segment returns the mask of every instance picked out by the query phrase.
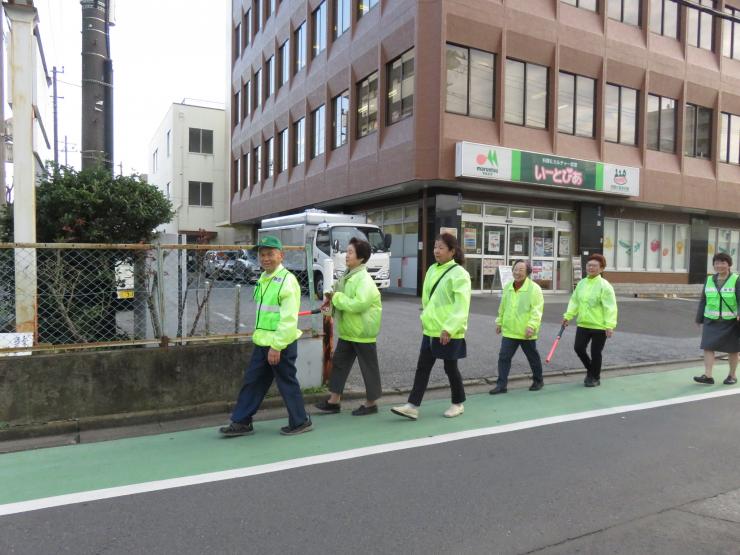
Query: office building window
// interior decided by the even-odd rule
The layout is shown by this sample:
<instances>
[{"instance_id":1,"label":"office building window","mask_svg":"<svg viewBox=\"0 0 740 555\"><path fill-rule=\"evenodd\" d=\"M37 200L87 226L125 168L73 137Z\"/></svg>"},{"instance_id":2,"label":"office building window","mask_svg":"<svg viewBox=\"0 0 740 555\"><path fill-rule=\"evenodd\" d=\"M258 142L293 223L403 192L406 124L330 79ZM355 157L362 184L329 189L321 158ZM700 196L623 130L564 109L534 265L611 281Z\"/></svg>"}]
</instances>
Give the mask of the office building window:
<instances>
[{"instance_id":1,"label":"office building window","mask_svg":"<svg viewBox=\"0 0 740 555\"><path fill-rule=\"evenodd\" d=\"M688 44L695 47L713 51L713 19L712 15L687 6L688 22ZM694 0L694 3L707 7L714 8L714 0Z\"/></svg>"},{"instance_id":2,"label":"office building window","mask_svg":"<svg viewBox=\"0 0 740 555\"><path fill-rule=\"evenodd\" d=\"M242 24L243 30L242 28L243 44L245 47L251 43L252 37L252 13L251 9L247 9L243 17Z\"/></svg>"},{"instance_id":3,"label":"office building window","mask_svg":"<svg viewBox=\"0 0 740 555\"><path fill-rule=\"evenodd\" d=\"M189 189L188 202L189 206L194 206L211 207L213 204L213 183L194 181L189 181Z\"/></svg>"},{"instance_id":4,"label":"office building window","mask_svg":"<svg viewBox=\"0 0 740 555\"><path fill-rule=\"evenodd\" d=\"M679 6L675 0L651 0L650 15L650 31L654 33L673 38L678 38L679 20Z\"/></svg>"},{"instance_id":5,"label":"office building window","mask_svg":"<svg viewBox=\"0 0 740 555\"><path fill-rule=\"evenodd\" d=\"M241 190L245 190L249 188L250 168L250 155L245 153L242 157L241 172Z\"/></svg>"},{"instance_id":6,"label":"office building window","mask_svg":"<svg viewBox=\"0 0 740 555\"><path fill-rule=\"evenodd\" d=\"M263 85L262 80L262 69L260 69L255 72L254 77L254 105L255 109L261 106L262 98Z\"/></svg>"},{"instance_id":7,"label":"office building window","mask_svg":"<svg viewBox=\"0 0 740 555\"><path fill-rule=\"evenodd\" d=\"M327 47L327 12L326 3L324 0L312 14L312 58L315 57Z\"/></svg>"},{"instance_id":8,"label":"office building window","mask_svg":"<svg viewBox=\"0 0 740 555\"><path fill-rule=\"evenodd\" d=\"M597 0L560 0L565 3L573 6L591 11L597 11Z\"/></svg>"},{"instance_id":9,"label":"office building window","mask_svg":"<svg viewBox=\"0 0 740 555\"><path fill-rule=\"evenodd\" d=\"M239 58L241 53L242 39L242 30L241 23L237 23L234 28L233 39L233 58L235 62Z\"/></svg>"},{"instance_id":10,"label":"office building window","mask_svg":"<svg viewBox=\"0 0 740 555\"><path fill-rule=\"evenodd\" d=\"M363 137L377 130L378 123L377 120L377 90L378 74L376 71L357 84L357 96L358 100L357 107L357 112L358 138Z\"/></svg>"},{"instance_id":11,"label":"office building window","mask_svg":"<svg viewBox=\"0 0 740 555\"><path fill-rule=\"evenodd\" d=\"M414 84L414 50L410 49L401 56L392 61L388 65L388 91L387 95L388 99L388 116L387 120L389 125L413 114Z\"/></svg>"},{"instance_id":12,"label":"office building window","mask_svg":"<svg viewBox=\"0 0 740 555\"><path fill-rule=\"evenodd\" d=\"M263 0L254 0L254 12L256 32L260 31L262 27L263 19Z\"/></svg>"},{"instance_id":13,"label":"office building window","mask_svg":"<svg viewBox=\"0 0 740 555\"><path fill-rule=\"evenodd\" d=\"M712 109L692 104L686 104L684 127L684 152L686 156L706 159L710 159L711 155L712 113Z\"/></svg>"},{"instance_id":14,"label":"office building window","mask_svg":"<svg viewBox=\"0 0 740 555\"><path fill-rule=\"evenodd\" d=\"M275 91L275 58L273 54L266 62L265 89L265 98L270 97Z\"/></svg>"},{"instance_id":15,"label":"office building window","mask_svg":"<svg viewBox=\"0 0 740 555\"><path fill-rule=\"evenodd\" d=\"M170 199L171 197L171 184L169 181L166 185L165 193L167 198Z\"/></svg>"},{"instance_id":16,"label":"office building window","mask_svg":"<svg viewBox=\"0 0 740 555\"><path fill-rule=\"evenodd\" d=\"M325 149L325 105L321 105L311 113L310 126L311 124L311 157L312 159L324 153Z\"/></svg>"},{"instance_id":17,"label":"office building window","mask_svg":"<svg viewBox=\"0 0 740 555\"><path fill-rule=\"evenodd\" d=\"M252 108L252 92L251 81L247 81L244 86L244 94L245 98L243 100L245 108L245 117L251 114Z\"/></svg>"},{"instance_id":18,"label":"office building window","mask_svg":"<svg viewBox=\"0 0 740 555\"><path fill-rule=\"evenodd\" d=\"M276 12L277 4L277 0L269 0L269 10L268 17Z\"/></svg>"},{"instance_id":19,"label":"office building window","mask_svg":"<svg viewBox=\"0 0 740 555\"><path fill-rule=\"evenodd\" d=\"M241 107L240 94L240 90L233 94L232 107L232 127L238 126L242 118Z\"/></svg>"},{"instance_id":20,"label":"office building window","mask_svg":"<svg viewBox=\"0 0 740 555\"><path fill-rule=\"evenodd\" d=\"M470 48L447 44L446 49L446 111L459 114L488 119L494 119L494 102L495 54Z\"/></svg>"},{"instance_id":21,"label":"office building window","mask_svg":"<svg viewBox=\"0 0 740 555\"><path fill-rule=\"evenodd\" d=\"M288 83L290 71L289 58L289 40L287 40L279 47L278 58L279 67L278 76L278 88Z\"/></svg>"},{"instance_id":22,"label":"office building window","mask_svg":"<svg viewBox=\"0 0 740 555\"><path fill-rule=\"evenodd\" d=\"M237 158L232 161L231 186L231 191L232 195L239 191L240 186L241 168L241 158Z\"/></svg>"},{"instance_id":23,"label":"office building window","mask_svg":"<svg viewBox=\"0 0 740 555\"><path fill-rule=\"evenodd\" d=\"M560 71L559 77L558 106L558 130L563 133L586 137L594 137L595 100L595 80L587 77Z\"/></svg>"},{"instance_id":24,"label":"office building window","mask_svg":"<svg viewBox=\"0 0 740 555\"><path fill-rule=\"evenodd\" d=\"M358 0L358 18L366 14L372 9L378 5L379 0Z\"/></svg>"},{"instance_id":25,"label":"office building window","mask_svg":"<svg viewBox=\"0 0 740 555\"><path fill-rule=\"evenodd\" d=\"M304 68L307 62L306 55L306 23L305 21L294 31L294 53L295 73L299 72L300 70Z\"/></svg>"},{"instance_id":26,"label":"office building window","mask_svg":"<svg viewBox=\"0 0 740 555\"><path fill-rule=\"evenodd\" d=\"M262 179L262 149L261 144L253 148L253 162L252 166L253 174L252 181L253 185L260 183Z\"/></svg>"},{"instance_id":27,"label":"office building window","mask_svg":"<svg viewBox=\"0 0 740 555\"><path fill-rule=\"evenodd\" d=\"M349 29L351 22L350 8L351 6L351 0L333 0L334 18L334 22L333 37L336 39Z\"/></svg>"},{"instance_id":28,"label":"office building window","mask_svg":"<svg viewBox=\"0 0 740 555\"><path fill-rule=\"evenodd\" d=\"M297 166L303 163L305 159L305 118L301 118L293 124L293 165Z\"/></svg>"},{"instance_id":29,"label":"office building window","mask_svg":"<svg viewBox=\"0 0 740 555\"><path fill-rule=\"evenodd\" d=\"M656 95L649 94L647 101L647 135L646 140L648 149L671 153L675 153L676 110L676 100Z\"/></svg>"},{"instance_id":30,"label":"office building window","mask_svg":"<svg viewBox=\"0 0 740 555\"><path fill-rule=\"evenodd\" d=\"M721 113L721 129L719 151L719 156L720 162L735 164L740 164L740 116L727 113Z\"/></svg>"},{"instance_id":31,"label":"office building window","mask_svg":"<svg viewBox=\"0 0 740 555\"><path fill-rule=\"evenodd\" d=\"M265 141L265 179L272 177L274 173L274 139L271 137Z\"/></svg>"},{"instance_id":32,"label":"office building window","mask_svg":"<svg viewBox=\"0 0 740 555\"><path fill-rule=\"evenodd\" d=\"M282 173L288 169L289 157L288 129L286 128L279 132L278 137L278 145L279 149L278 158L278 173Z\"/></svg>"},{"instance_id":33,"label":"office building window","mask_svg":"<svg viewBox=\"0 0 740 555\"><path fill-rule=\"evenodd\" d=\"M349 91L345 91L332 99L332 148L335 149L346 144L348 137L349 103Z\"/></svg>"},{"instance_id":34,"label":"office building window","mask_svg":"<svg viewBox=\"0 0 740 555\"><path fill-rule=\"evenodd\" d=\"M166 157L168 158L170 157L171 149L171 130L166 131Z\"/></svg>"},{"instance_id":35,"label":"office building window","mask_svg":"<svg viewBox=\"0 0 740 555\"><path fill-rule=\"evenodd\" d=\"M249 99L249 94L248 90L249 86L249 82L245 82L242 86L241 103L242 119L246 119L250 112Z\"/></svg>"},{"instance_id":36,"label":"office building window","mask_svg":"<svg viewBox=\"0 0 740 555\"><path fill-rule=\"evenodd\" d=\"M627 87L607 83L605 94L604 135L606 141L630 145L637 145L637 125L638 91Z\"/></svg>"},{"instance_id":37,"label":"office building window","mask_svg":"<svg viewBox=\"0 0 740 555\"><path fill-rule=\"evenodd\" d=\"M548 76L548 68L540 65L511 59L506 59L505 88L505 122L543 129L547 128Z\"/></svg>"},{"instance_id":38,"label":"office building window","mask_svg":"<svg viewBox=\"0 0 740 555\"><path fill-rule=\"evenodd\" d=\"M158 171L158 149L155 149L152 155L152 170L154 174Z\"/></svg>"},{"instance_id":39,"label":"office building window","mask_svg":"<svg viewBox=\"0 0 740 555\"><path fill-rule=\"evenodd\" d=\"M189 128L189 152L194 153L213 154L213 131L204 129L193 128Z\"/></svg>"},{"instance_id":40,"label":"office building window","mask_svg":"<svg viewBox=\"0 0 740 555\"><path fill-rule=\"evenodd\" d=\"M723 56L735 59L740 59L740 22L723 19ZM723 11L737 19L735 20L740 20L740 8L733 8L727 5Z\"/></svg>"},{"instance_id":41,"label":"office building window","mask_svg":"<svg viewBox=\"0 0 740 555\"><path fill-rule=\"evenodd\" d=\"M608 17L626 24L636 26L640 26L640 0L608 0Z\"/></svg>"}]
</instances>

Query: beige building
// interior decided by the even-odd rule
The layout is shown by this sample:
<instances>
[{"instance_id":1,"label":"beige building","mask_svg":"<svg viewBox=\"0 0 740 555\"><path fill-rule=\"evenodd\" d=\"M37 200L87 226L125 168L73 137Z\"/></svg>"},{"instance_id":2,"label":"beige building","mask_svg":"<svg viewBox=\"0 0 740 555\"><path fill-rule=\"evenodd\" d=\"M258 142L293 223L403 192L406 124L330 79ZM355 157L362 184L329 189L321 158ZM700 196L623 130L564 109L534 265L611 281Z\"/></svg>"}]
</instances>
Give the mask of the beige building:
<instances>
[{"instance_id":1,"label":"beige building","mask_svg":"<svg viewBox=\"0 0 740 555\"><path fill-rule=\"evenodd\" d=\"M454 230L463 247L476 291L490 291L500 287L496 268L521 257L532 261L534 278L547 290L569 290L583 255L603 251L609 263L608 276L615 283L695 283L703 281L714 253L725 250L737 258L740 234L740 0L435 0L310 0L306 1L232 0L231 222L256 225L262 218L311 207L366 213L393 235L392 286L415 291L431 258L433 237L443 229Z\"/></svg>"}]
</instances>

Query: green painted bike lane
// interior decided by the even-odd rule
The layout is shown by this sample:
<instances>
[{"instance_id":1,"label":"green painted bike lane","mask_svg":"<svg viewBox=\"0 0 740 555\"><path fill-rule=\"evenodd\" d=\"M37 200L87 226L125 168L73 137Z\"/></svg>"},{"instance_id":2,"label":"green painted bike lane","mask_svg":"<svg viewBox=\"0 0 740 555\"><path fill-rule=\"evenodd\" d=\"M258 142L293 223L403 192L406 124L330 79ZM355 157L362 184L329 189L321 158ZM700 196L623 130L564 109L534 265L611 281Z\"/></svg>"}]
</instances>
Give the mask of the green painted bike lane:
<instances>
[{"instance_id":1,"label":"green painted bike lane","mask_svg":"<svg viewBox=\"0 0 740 555\"><path fill-rule=\"evenodd\" d=\"M691 376L702 371L697 368L606 378L600 388L584 388L581 382L549 385L537 393L517 389L495 397L485 394L471 395L466 402L464 415L454 419L443 418L442 413L449 405L449 400L432 400L422 404L419 421L413 422L390 413L388 406L381 406L380 414L363 418L353 417L348 412L338 415L314 415L314 431L296 437L283 437L278 432L286 419L255 422L255 435L230 439L221 438L214 427L165 434L27 451L0 455L0 505L67 494L242 468L378 445L563 415L694 395L728 387L723 385L699 386L691 382Z\"/></svg>"}]
</instances>

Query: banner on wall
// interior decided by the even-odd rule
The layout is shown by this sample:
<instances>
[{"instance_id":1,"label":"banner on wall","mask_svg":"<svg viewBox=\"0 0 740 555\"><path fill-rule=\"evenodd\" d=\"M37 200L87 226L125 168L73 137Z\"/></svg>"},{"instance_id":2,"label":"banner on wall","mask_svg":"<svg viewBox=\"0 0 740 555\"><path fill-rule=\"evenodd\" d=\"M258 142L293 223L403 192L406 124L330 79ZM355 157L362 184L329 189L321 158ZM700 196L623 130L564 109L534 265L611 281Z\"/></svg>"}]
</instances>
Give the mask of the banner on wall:
<instances>
[{"instance_id":1,"label":"banner on wall","mask_svg":"<svg viewBox=\"0 0 740 555\"><path fill-rule=\"evenodd\" d=\"M593 192L627 196L639 196L640 174L639 168L576 159L463 141L456 144L456 159L455 176L489 180L517 182L558 188L579 189Z\"/></svg>"}]
</instances>

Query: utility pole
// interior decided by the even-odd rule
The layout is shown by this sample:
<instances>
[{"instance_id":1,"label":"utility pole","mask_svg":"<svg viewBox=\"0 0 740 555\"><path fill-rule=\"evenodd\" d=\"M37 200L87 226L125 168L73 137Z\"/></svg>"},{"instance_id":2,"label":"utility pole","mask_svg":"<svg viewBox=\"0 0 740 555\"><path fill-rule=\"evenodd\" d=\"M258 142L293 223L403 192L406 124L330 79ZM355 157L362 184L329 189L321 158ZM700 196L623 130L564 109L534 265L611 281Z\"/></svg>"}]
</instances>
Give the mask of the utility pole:
<instances>
[{"instance_id":1,"label":"utility pole","mask_svg":"<svg viewBox=\"0 0 740 555\"><path fill-rule=\"evenodd\" d=\"M101 163L113 173L113 123L112 62L110 58L109 23L109 0L81 0L82 13L82 144L80 152L83 170Z\"/></svg>"},{"instance_id":2,"label":"utility pole","mask_svg":"<svg viewBox=\"0 0 740 555\"><path fill-rule=\"evenodd\" d=\"M68 150L67 137L65 134L64 141L64 146L65 162L65 166L69 167L68 166Z\"/></svg>"},{"instance_id":3,"label":"utility pole","mask_svg":"<svg viewBox=\"0 0 740 555\"><path fill-rule=\"evenodd\" d=\"M59 73L64 74L64 66L61 70L57 70L57 66L53 66L52 72L53 76L53 129L54 151L54 161L57 166L59 162L58 157L58 105L57 82L57 74Z\"/></svg>"}]
</instances>

